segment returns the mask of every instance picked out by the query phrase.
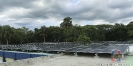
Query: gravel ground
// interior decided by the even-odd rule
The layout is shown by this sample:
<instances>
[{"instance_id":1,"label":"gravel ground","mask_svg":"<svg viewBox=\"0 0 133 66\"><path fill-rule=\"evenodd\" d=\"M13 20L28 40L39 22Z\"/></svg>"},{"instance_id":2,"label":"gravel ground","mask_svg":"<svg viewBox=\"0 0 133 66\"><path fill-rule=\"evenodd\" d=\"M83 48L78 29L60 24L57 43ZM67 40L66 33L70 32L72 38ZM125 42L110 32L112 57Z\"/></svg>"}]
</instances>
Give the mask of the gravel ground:
<instances>
[{"instance_id":1,"label":"gravel ground","mask_svg":"<svg viewBox=\"0 0 133 66\"><path fill-rule=\"evenodd\" d=\"M83 57L68 56L61 56L57 57L48 59L45 59L40 62L39 60L39 62L37 61L34 63L30 65L26 65L29 66L102 66L99 64L105 64L112 63L110 58L99 58L89 57L85 57L81 56ZM125 59L124 59L120 62L123 63L124 63Z\"/></svg>"},{"instance_id":2,"label":"gravel ground","mask_svg":"<svg viewBox=\"0 0 133 66\"><path fill-rule=\"evenodd\" d=\"M108 66L106 65L100 65L103 64L111 64L112 62L111 63L111 58L109 57L103 57L95 58L91 56L79 56L75 57L77 56L66 55L62 55L60 56L61 55L54 57L50 58L50 57L45 58L47 57L43 58L45 57L39 58L28 59L27 61L13 61L10 59L8 60L13 62L2 64L0 64L0 66ZM133 59L133 56L125 56L125 58L121 59L121 60L120 64L131 63L132 63ZM130 48L133 49L133 47ZM130 66L129 64L128 66Z\"/></svg>"},{"instance_id":3,"label":"gravel ground","mask_svg":"<svg viewBox=\"0 0 133 66\"><path fill-rule=\"evenodd\" d=\"M75 57L77 56L64 55L63 56L49 57L44 57L29 59L17 61L8 62L4 64L0 64L0 66L108 66L106 65L104 64L111 64L112 63L110 58L103 58L105 57L96 58L88 56L79 56ZM122 64L126 62L127 61L129 57L124 57L126 58L122 59L120 63L122 63ZM105 65L100 65L103 64Z\"/></svg>"}]
</instances>

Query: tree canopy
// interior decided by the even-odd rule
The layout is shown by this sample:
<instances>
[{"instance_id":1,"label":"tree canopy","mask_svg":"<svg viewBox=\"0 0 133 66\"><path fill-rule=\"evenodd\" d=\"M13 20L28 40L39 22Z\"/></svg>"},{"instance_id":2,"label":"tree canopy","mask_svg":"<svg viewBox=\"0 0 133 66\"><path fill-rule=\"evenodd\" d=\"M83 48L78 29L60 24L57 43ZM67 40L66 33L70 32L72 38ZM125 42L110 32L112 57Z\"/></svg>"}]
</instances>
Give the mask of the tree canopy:
<instances>
[{"instance_id":1,"label":"tree canopy","mask_svg":"<svg viewBox=\"0 0 133 66\"><path fill-rule=\"evenodd\" d=\"M71 27L72 25L72 18L70 17L66 17L66 19L65 17L63 21L60 25L60 27L65 28Z\"/></svg>"},{"instance_id":2,"label":"tree canopy","mask_svg":"<svg viewBox=\"0 0 133 66\"><path fill-rule=\"evenodd\" d=\"M72 24L72 18L70 17L66 17L65 19L64 17L62 24L61 22L60 26L52 26L46 27L45 25L40 27L41 28L36 28L33 30L29 30L29 28L24 27L20 28L16 28L12 27L9 25L0 25L0 44L20 44L25 43L42 42L80 42L84 44L90 43L92 41L124 41L133 40L133 22L132 20L129 24L125 25L121 23L116 23L115 25L105 24L93 25L89 25L81 26L77 24L75 25Z\"/></svg>"},{"instance_id":3,"label":"tree canopy","mask_svg":"<svg viewBox=\"0 0 133 66\"><path fill-rule=\"evenodd\" d=\"M86 45L90 44L91 42L90 38L84 35L79 35L77 41L77 42L81 44Z\"/></svg>"}]
</instances>

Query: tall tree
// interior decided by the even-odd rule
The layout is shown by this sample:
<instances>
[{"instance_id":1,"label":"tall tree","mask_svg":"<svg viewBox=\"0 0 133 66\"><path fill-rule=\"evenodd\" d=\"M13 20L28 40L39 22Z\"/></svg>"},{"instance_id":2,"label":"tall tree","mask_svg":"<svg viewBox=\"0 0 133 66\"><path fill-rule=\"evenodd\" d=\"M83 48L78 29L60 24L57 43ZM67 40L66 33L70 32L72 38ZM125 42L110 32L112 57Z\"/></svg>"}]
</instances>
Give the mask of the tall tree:
<instances>
[{"instance_id":1,"label":"tall tree","mask_svg":"<svg viewBox=\"0 0 133 66\"><path fill-rule=\"evenodd\" d=\"M99 40L97 39L98 37L98 31L97 33L98 29L94 26L90 25L87 25L82 27L83 31L86 35L86 36L90 38L90 40L95 41Z\"/></svg>"},{"instance_id":2,"label":"tall tree","mask_svg":"<svg viewBox=\"0 0 133 66\"><path fill-rule=\"evenodd\" d=\"M44 37L43 38L43 42L45 42L45 39L47 35L46 34L46 27L45 26L41 26L40 31L39 29L40 33L40 36Z\"/></svg>"},{"instance_id":3,"label":"tall tree","mask_svg":"<svg viewBox=\"0 0 133 66\"><path fill-rule=\"evenodd\" d=\"M39 29L37 28L34 29L35 35L34 33L35 37L35 42L39 42L41 40L37 38L40 38L39 31Z\"/></svg>"},{"instance_id":4,"label":"tall tree","mask_svg":"<svg viewBox=\"0 0 133 66\"><path fill-rule=\"evenodd\" d=\"M60 25L60 27L65 28L71 27L72 25L72 18L70 17L66 17L66 19L65 17L63 21Z\"/></svg>"},{"instance_id":5,"label":"tall tree","mask_svg":"<svg viewBox=\"0 0 133 66\"><path fill-rule=\"evenodd\" d=\"M129 40L133 40L133 21L132 21L128 24L126 25L128 26L126 26L128 30L128 38Z\"/></svg>"},{"instance_id":6,"label":"tall tree","mask_svg":"<svg viewBox=\"0 0 133 66\"><path fill-rule=\"evenodd\" d=\"M129 24L128 23L126 27L130 30L132 30L133 28L133 22L132 20Z\"/></svg>"},{"instance_id":7,"label":"tall tree","mask_svg":"<svg viewBox=\"0 0 133 66\"><path fill-rule=\"evenodd\" d=\"M113 29L113 26L112 25L104 24L99 24L101 25L96 25L97 31L97 35L98 35L97 39L100 41L105 41L106 40L105 35L112 27Z\"/></svg>"},{"instance_id":8,"label":"tall tree","mask_svg":"<svg viewBox=\"0 0 133 66\"><path fill-rule=\"evenodd\" d=\"M7 45L8 45L10 38L11 40L12 34L13 33L11 27L8 25L4 25L2 31L3 29L2 33L3 31L3 35Z\"/></svg>"},{"instance_id":9,"label":"tall tree","mask_svg":"<svg viewBox=\"0 0 133 66\"><path fill-rule=\"evenodd\" d=\"M2 42L2 32L3 34L2 30L2 26L0 24L0 45Z\"/></svg>"},{"instance_id":10,"label":"tall tree","mask_svg":"<svg viewBox=\"0 0 133 66\"><path fill-rule=\"evenodd\" d=\"M85 45L87 45L91 43L91 42L90 38L85 35L79 35L77 40L78 42L79 43Z\"/></svg>"},{"instance_id":11,"label":"tall tree","mask_svg":"<svg viewBox=\"0 0 133 66\"><path fill-rule=\"evenodd\" d=\"M23 40L24 43L29 41L28 40L27 36L28 38L27 34L29 30L30 29L24 26L22 28L22 32L24 37L23 38L24 42Z\"/></svg>"},{"instance_id":12,"label":"tall tree","mask_svg":"<svg viewBox=\"0 0 133 66\"><path fill-rule=\"evenodd\" d=\"M108 33L106 33L106 40L112 41L110 40L115 41L126 41L128 36L128 31L125 25L124 24L120 24L116 23L111 30L108 31Z\"/></svg>"}]
</instances>

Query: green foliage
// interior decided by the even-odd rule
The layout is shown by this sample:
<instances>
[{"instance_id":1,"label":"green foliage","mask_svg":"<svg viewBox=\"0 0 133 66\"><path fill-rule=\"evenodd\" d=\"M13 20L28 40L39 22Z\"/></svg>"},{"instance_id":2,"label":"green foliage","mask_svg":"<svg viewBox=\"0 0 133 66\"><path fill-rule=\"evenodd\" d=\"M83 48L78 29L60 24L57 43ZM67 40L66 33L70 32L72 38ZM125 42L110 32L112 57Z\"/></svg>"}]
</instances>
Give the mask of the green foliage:
<instances>
[{"instance_id":1,"label":"green foliage","mask_svg":"<svg viewBox=\"0 0 133 66\"><path fill-rule=\"evenodd\" d=\"M126 26L125 25L116 23L113 27L112 29L108 30L108 32L104 35L106 36L106 40L111 41L126 41L128 37L128 30Z\"/></svg>"},{"instance_id":2,"label":"green foliage","mask_svg":"<svg viewBox=\"0 0 133 66\"><path fill-rule=\"evenodd\" d=\"M75 25L72 24L72 18L70 17L66 17L65 19L64 17L62 24L61 22L60 27L58 26L49 26L51 27L41 26L40 28L36 28L33 30L28 30L30 29L25 27L19 28L15 28L8 25L0 25L0 44L19 44L24 43L41 42L75 42L77 41L83 44L88 44L92 41L120 41L133 40L133 21L126 25L117 23L114 25L105 24L95 25L89 25L81 26L77 24Z\"/></svg>"},{"instance_id":3,"label":"green foliage","mask_svg":"<svg viewBox=\"0 0 133 66\"><path fill-rule=\"evenodd\" d=\"M66 19L65 17L63 21L60 25L60 27L65 28L72 27L72 18L70 17L66 17Z\"/></svg>"},{"instance_id":4,"label":"green foliage","mask_svg":"<svg viewBox=\"0 0 133 66\"><path fill-rule=\"evenodd\" d=\"M90 38L84 35L79 35L77 40L78 42L78 43L86 45L90 44L91 42Z\"/></svg>"}]
</instances>

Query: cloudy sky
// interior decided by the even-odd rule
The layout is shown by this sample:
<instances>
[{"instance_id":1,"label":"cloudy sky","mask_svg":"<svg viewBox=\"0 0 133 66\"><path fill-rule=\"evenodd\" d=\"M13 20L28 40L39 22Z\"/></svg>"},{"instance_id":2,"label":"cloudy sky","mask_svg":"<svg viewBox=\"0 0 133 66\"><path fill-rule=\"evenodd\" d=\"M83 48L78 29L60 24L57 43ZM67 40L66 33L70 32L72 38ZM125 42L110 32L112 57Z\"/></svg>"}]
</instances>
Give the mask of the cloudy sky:
<instances>
[{"instance_id":1,"label":"cloudy sky","mask_svg":"<svg viewBox=\"0 0 133 66\"><path fill-rule=\"evenodd\" d=\"M86 25L88 24L92 25L103 24L109 24L120 23L127 24L131 21L133 20L133 0L0 0L0 25L9 25L17 28L18 27L26 26L27 27L31 29L36 28L38 28L43 25L48 26L59 26L65 17L70 16L72 19L73 20L73 24Z\"/></svg>"}]
</instances>

